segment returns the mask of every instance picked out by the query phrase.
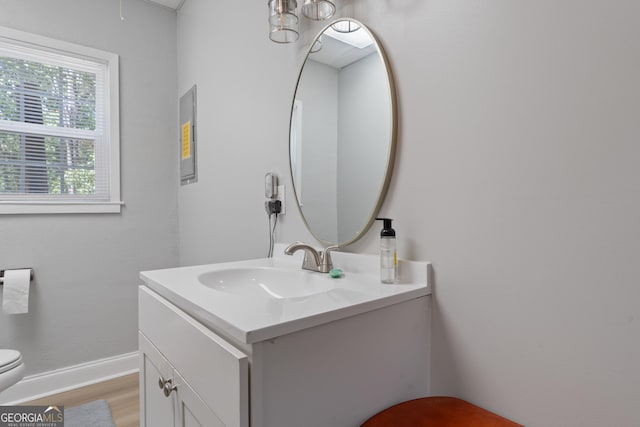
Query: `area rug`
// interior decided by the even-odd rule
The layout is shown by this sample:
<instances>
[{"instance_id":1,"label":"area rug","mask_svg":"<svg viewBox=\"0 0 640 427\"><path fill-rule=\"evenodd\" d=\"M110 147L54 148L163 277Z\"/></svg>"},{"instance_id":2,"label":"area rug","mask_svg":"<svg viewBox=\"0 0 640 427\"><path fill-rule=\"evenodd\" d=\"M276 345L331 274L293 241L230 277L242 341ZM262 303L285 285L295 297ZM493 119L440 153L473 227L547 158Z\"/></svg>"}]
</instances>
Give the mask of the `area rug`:
<instances>
[{"instance_id":1,"label":"area rug","mask_svg":"<svg viewBox=\"0 0 640 427\"><path fill-rule=\"evenodd\" d=\"M64 427L115 427L111 414L110 408L108 404L105 400L99 400L71 408L65 408L64 413Z\"/></svg>"}]
</instances>

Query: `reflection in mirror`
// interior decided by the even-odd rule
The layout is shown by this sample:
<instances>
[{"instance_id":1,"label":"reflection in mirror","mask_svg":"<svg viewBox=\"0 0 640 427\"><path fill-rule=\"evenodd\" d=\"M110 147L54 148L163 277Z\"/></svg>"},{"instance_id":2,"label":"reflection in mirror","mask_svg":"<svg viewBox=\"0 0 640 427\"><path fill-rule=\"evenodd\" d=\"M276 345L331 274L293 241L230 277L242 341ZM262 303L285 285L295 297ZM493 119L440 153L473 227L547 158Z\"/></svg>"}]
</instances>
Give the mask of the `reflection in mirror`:
<instances>
[{"instance_id":1,"label":"reflection in mirror","mask_svg":"<svg viewBox=\"0 0 640 427\"><path fill-rule=\"evenodd\" d=\"M324 29L313 42L301 70L292 106L290 136L290 165L295 194L302 215L311 233L322 243L345 245L358 239L371 224L382 201L390 178L395 144L395 103L392 80L385 57L377 41L367 28L354 20L340 20Z\"/></svg>"}]
</instances>

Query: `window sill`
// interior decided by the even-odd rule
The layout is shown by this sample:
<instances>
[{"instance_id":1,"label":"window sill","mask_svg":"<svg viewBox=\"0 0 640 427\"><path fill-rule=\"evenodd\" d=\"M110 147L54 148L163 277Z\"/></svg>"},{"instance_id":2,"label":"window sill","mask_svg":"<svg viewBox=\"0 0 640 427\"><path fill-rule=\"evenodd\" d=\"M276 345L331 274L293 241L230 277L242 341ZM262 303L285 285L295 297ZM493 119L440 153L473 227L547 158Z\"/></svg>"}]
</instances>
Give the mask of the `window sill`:
<instances>
[{"instance_id":1,"label":"window sill","mask_svg":"<svg viewBox=\"0 0 640 427\"><path fill-rule=\"evenodd\" d=\"M0 215L7 214L62 214L85 213L120 213L123 202L61 202L43 201L39 202L33 201L0 201Z\"/></svg>"}]
</instances>

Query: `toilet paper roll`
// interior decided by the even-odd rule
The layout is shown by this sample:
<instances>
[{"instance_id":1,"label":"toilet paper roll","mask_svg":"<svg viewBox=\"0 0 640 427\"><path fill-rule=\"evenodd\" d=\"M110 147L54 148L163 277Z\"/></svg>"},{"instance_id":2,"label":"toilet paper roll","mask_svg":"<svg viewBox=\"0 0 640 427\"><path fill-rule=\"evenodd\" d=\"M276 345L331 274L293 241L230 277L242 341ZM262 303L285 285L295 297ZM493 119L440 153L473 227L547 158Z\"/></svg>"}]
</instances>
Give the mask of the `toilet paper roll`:
<instances>
[{"instance_id":1,"label":"toilet paper roll","mask_svg":"<svg viewBox=\"0 0 640 427\"><path fill-rule=\"evenodd\" d=\"M15 270L5 270L4 275L4 284L0 289L2 289L3 295L3 312L6 314L13 314L28 313L28 303L31 269L17 269Z\"/></svg>"}]
</instances>

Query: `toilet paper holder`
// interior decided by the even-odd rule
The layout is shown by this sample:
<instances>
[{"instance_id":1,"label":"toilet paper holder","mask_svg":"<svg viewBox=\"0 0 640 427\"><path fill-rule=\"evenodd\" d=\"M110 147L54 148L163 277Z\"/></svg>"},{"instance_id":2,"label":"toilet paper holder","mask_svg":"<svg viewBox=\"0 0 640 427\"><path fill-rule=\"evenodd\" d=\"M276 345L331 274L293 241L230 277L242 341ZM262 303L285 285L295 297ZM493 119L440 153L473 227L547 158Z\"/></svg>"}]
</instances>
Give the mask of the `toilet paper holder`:
<instances>
[{"instance_id":1,"label":"toilet paper holder","mask_svg":"<svg viewBox=\"0 0 640 427\"><path fill-rule=\"evenodd\" d=\"M0 286L3 285L4 282L4 278L5 270L0 270ZM30 281L33 281L34 277L34 272L33 268L29 268L30 272ZM25 268L20 268L23 269L27 269Z\"/></svg>"}]
</instances>

